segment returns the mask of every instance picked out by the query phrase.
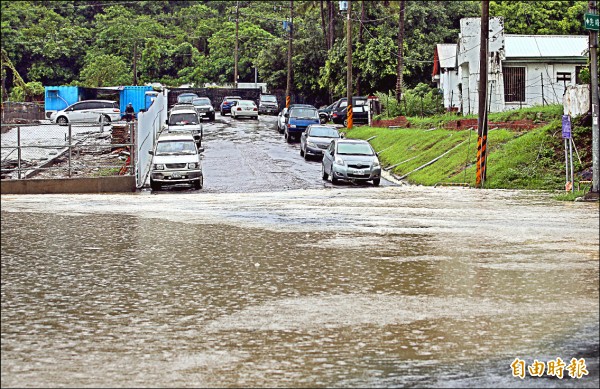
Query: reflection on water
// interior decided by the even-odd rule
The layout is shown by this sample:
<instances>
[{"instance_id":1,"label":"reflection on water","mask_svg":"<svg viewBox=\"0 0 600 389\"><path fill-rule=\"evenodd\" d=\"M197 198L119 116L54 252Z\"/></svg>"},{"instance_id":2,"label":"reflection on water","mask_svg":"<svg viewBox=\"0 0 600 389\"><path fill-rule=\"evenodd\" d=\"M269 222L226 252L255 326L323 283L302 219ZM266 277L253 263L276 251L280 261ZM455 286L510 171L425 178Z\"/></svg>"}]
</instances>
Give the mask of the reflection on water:
<instances>
[{"instance_id":1,"label":"reflection on water","mask_svg":"<svg viewBox=\"0 0 600 389\"><path fill-rule=\"evenodd\" d=\"M562 242L532 242L528 246L480 247L460 236L450 239L427 232L378 234L353 233L345 231L281 232L266 229L194 224L119 215L79 215L2 212L2 386L378 386L487 385L518 384L510 375L509 363L517 356L530 361L544 357L570 359L595 336L596 348L598 315L598 256L584 247L573 260L574 272L558 256ZM554 385L591 386L598 384L597 371L592 379L560 383L541 379L542 386ZM494 383L484 381L491 374L497 374Z\"/></svg>"}]
</instances>

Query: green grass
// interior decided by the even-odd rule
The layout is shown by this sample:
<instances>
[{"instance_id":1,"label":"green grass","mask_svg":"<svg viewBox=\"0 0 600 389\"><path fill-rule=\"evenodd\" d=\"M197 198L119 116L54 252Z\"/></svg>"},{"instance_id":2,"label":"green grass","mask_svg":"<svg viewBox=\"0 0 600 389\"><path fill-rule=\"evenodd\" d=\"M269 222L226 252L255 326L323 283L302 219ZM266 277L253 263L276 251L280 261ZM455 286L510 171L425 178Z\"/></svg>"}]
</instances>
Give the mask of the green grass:
<instances>
[{"instance_id":1,"label":"green grass","mask_svg":"<svg viewBox=\"0 0 600 389\"><path fill-rule=\"evenodd\" d=\"M394 167L390 171L397 176L409 175L405 178L411 184L430 185L452 183L467 183L474 187L476 176L477 132L466 130L458 131L441 129L435 124L462 118L452 114L446 114L441 116L416 120L413 128L399 129L356 127L346 133L349 138L365 139L375 136L371 143L379 155L384 168ZM551 123L526 132L521 132L504 129L490 130L488 134L488 154L486 188L495 188L557 190L564 189L564 152L560 133L562 109L561 105L548 107L536 107L490 115L490 120L501 121L521 119L525 118L534 120L549 121ZM434 163L417 171L416 169L452 149L450 152ZM574 159L576 172L581 170L582 166ZM414 118L408 118L412 125Z\"/></svg>"}]
</instances>

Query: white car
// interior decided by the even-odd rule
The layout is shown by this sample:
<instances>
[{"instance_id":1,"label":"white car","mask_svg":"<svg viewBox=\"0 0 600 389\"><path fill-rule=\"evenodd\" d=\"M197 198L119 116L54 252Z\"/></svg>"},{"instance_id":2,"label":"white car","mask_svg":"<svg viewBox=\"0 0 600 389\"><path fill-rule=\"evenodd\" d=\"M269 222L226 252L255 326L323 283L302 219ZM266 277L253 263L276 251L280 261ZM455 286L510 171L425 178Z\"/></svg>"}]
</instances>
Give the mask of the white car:
<instances>
[{"instance_id":1,"label":"white car","mask_svg":"<svg viewBox=\"0 0 600 389\"><path fill-rule=\"evenodd\" d=\"M86 123L99 122L103 121L109 123L112 121L117 121L121 118L119 105L116 101L104 100L86 100L75 103L60 111L55 112L51 114L50 119L52 123L56 123L60 125L65 125L69 123Z\"/></svg>"},{"instance_id":2,"label":"white car","mask_svg":"<svg viewBox=\"0 0 600 389\"><path fill-rule=\"evenodd\" d=\"M251 100L239 100L235 101L231 107L231 114L232 118L237 119L240 117L244 116L256 119L258 120L258 108L255 103Z\"/></svg>"},{"instance_id":3,"label":"white car","mask_svg":"<svg viewBox=\"0 0 600 389\"><path fill-rule=\"evenodd\" d=\"M166 121L166 132L171 133L191 133L200 149L203 136L203 128L201 122L201 120L193 106L188 104L187 107L183 107L176 109L172 109L168 119Z\"/></svg>"},{"instance_id":4,"label":"white car","mask_svg":"<svg viewBox=\"0 0 600 389\"><path fill-rule=\"evenodd\" d=\"M203 175L200 155L195 140L191 134L183 133L172 134L164 133L159 136L154 150L148 152L153 155L150 174L150 186L153 191L161 189L163 185L184 184L190 184L197 190L203 188Z\"/></svg>"},{"instance_id":5,"label":"white car","mask_svg":"<svg viewBox=\"0 0 600 389\"><path fill-rule=\"evenodd\" d=\"M285 129L285 119L286 121L285 115L287 112L288 108L284 107L278 115L277 122L277 128L278 132L283 134Z\"/></svg>"}]
</instances>

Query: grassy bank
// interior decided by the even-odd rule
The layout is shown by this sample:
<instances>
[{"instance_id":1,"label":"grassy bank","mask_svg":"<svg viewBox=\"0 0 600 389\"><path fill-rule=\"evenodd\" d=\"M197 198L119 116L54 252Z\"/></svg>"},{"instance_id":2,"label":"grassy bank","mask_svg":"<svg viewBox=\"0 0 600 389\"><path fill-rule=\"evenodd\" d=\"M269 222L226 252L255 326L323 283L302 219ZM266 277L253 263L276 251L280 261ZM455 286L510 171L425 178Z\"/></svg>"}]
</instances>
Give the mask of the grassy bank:
<instances>
[{"instance_id":1,"label":"grassy bank","mask_svg":"<svg viewBox=\"0 0 600 389\"><path fill-rule=\"evenodd\" d=\"M477 130L453 130L439 129L446 121L458 119L453 115L443 115L438 117L426 118L408 118L412 128L400 129L357 127L347 132L348 137L363 139L376 136L371 142L376 151L380 152L380 159L385 169L413 184L432 185L454 183L466 183L474 186L476 173ZM490 114L490 121L506 121L522 119L528 119L548 123L532 130L520 131L499 128L490 130L488 136L488 162L486 188L538 189L553 190L564 189L565 178L564 167L564 144L561 135L561 106L550 107L538 107L495 114ZM591 167L591 128L574 125L573 137L583 164L580 164L574 150L574 161L575 173ZM428 166L418 169L442 155L443 156Z\"/></svg>"}]
</instances>

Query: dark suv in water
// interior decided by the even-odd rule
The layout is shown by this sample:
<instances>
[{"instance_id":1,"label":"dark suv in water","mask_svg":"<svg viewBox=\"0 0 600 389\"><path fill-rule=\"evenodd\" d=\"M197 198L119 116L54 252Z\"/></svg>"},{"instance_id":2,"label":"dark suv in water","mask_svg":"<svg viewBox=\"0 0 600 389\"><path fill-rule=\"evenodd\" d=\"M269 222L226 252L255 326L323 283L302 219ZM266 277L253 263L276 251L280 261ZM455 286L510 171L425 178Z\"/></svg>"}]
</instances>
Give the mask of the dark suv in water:
<instances>
[{"instance_id":1,"label":"dark suv in water","mask_svg":"<svg viewBox=\"0 0 600 389\"><path fill-rule=\"evenodd\" d=\"M278 104L277 99L275 95L261 95L259 99L259 103L258 110L259 114L277 114L279 110L278 109Z\"/></svg>"}]
</instances>

